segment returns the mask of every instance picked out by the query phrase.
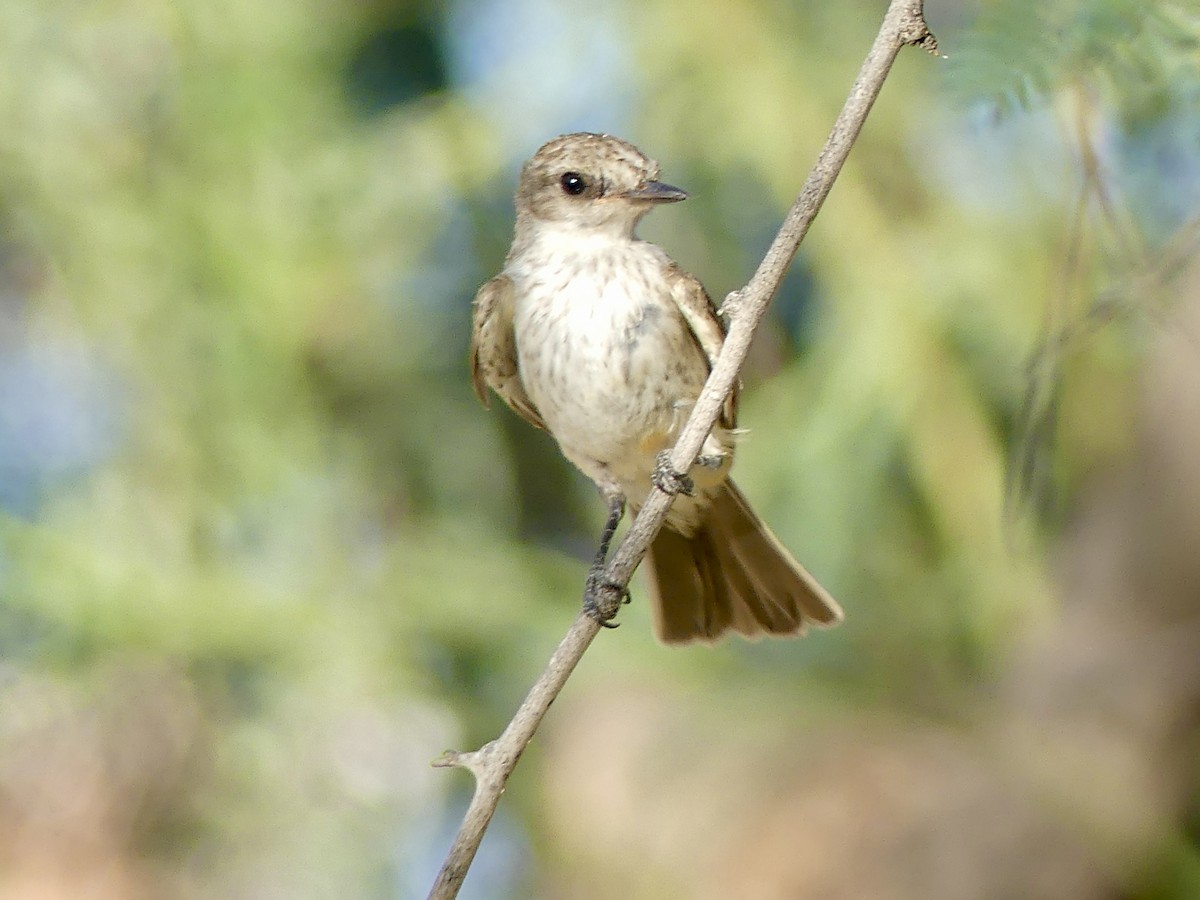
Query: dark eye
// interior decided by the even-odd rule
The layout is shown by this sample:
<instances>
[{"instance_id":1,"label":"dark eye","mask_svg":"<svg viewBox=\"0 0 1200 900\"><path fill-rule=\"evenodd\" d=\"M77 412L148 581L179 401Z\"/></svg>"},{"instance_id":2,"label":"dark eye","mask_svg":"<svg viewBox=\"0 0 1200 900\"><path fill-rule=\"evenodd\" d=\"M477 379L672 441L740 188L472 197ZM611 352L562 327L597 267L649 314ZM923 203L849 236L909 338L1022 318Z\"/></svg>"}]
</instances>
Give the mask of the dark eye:
<instances>
[{"instance_id":1,"label":"dark eye","mask_svg":"<svg viewBox=\"0 0 1200 900\"><path fill-rule=\"evenodd\" d=\"M583 193L587 188L587 183L581 174L574 172L566 172L561 176L560 181L563 191L571 196L577 196Z\"/></svg>"}]
</instances>

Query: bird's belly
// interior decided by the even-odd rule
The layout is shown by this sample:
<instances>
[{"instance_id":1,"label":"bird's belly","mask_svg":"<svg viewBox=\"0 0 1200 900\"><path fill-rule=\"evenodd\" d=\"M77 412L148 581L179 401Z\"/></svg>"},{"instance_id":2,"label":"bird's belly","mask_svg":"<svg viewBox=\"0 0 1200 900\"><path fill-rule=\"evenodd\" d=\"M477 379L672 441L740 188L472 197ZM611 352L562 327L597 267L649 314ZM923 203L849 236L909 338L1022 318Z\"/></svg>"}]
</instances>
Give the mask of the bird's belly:
<instances>
[{"instance_id":1,"label":"bird's belly","mask_svg":"<svg viewBox=\"0 0 1200 900\"><path fill-rule=\"evenodd\" d=\"M516 320L521 382L568 456L590 460L618 469L651 467L656 452L670 445L707 378L707 364L670 299L658 303L605 304L560 296Z\"/></svg>"}]
</instances>

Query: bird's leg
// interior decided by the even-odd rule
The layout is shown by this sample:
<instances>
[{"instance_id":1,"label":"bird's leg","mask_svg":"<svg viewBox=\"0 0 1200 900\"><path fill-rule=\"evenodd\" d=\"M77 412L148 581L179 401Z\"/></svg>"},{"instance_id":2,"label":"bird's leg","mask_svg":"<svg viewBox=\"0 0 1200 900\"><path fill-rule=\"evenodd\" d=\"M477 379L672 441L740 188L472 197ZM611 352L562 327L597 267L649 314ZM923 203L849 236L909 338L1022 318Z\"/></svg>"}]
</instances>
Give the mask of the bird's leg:
<instances>
[{"instance_id":1,"label":"bird's leg","mask_svg":"<svg viewBox=\"0 0 1200 900\"><path fill-rule=\"evenodd\" d=\"M657 455L655 468L652 473L651 478L654 485L667 494L674 495L681 493L691 496L695 489L693 481L689 475L685 473L676 472L671 465L669 450L663 450Z\"/></svg>"},{"instance_id":2,"label":"bird's leg","mask_svg":"<svg viewBox=\"0 0 1200 900\"><path fill-rule=\"evenodd\" d=\"M603 627L616 628L617 624L609 621L614 617L622 602L629 603L630 593L627 587L616 583L604 577L609 547L625 511L625 497L619 490L602 488L608 503L608 515L597 552L589 569L585 585L584 610Z\"/></svg>"},{"instance_id":3,"label":"bird's leg","mask_svg":"<svg viewBox=\"0 0 1200 900\"><path fill-rule=\"evenodd\" d=\"M624 513L625 507L625 499L622 494L618 493L608 496L608 516L601 537L598 550L592 567L602 569L605 564L610 545Z\"/></svg>"}]
</instances>

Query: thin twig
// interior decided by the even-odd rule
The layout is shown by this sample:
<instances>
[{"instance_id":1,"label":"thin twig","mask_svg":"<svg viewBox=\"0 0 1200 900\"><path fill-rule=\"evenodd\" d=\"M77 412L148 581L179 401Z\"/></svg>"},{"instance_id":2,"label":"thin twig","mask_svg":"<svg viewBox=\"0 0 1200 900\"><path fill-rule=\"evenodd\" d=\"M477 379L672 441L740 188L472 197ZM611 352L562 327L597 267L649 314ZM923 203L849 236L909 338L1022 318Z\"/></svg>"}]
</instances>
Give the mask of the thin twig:
<instances>
[{"instance_id":1,"label":"thin twig","mask_svg":"<svg viewBox=\"0 0 1200 900\"><path fill-rule=\"evenodd\" d=\"M685 472L691 468L744 362L753 335L807 231L833 185L901 47L915 44L936 55L937 45L923 18L923 0L891 0L880 30L813 169L764 258L748 285L727 296L723 309L730 317L729 331L722 350L670 456L674 471ZM502 735L479 750L471 752L449 751L436 761L434 766L468 768L476 777L476 790L462 825L430 893L429 900L448 900L457 896L510 775L548 709L599 630L597 621L581 612ZM607 567L606 579L624 587L665 520L673 497L655 487ZM611 593L613 604L620 603L616 593Z\"/></svg>"}]
</instances>

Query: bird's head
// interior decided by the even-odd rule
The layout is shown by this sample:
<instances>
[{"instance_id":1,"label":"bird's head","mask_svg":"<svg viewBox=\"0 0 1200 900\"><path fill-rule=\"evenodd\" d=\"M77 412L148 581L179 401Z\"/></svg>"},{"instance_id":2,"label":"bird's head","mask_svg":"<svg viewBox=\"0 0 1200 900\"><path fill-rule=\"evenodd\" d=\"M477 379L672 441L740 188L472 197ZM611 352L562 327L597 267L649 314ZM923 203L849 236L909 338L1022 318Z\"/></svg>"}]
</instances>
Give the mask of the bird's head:
<instances>
[{"instance_id":1,"label":"bird's head","mask_svg":"<svg viewBox=\"0 0 1200 900\"><path fill-rule=\"evenodd\" d=\"M686 191L658 181L659 166L631 144L605 134L574 133L558 137L543 145L523 167L516 197L516 206L519 217L543 223L560 223L564 227L629 236L640 219L655 205L687 199Z\"/></svg>"}]
</instances>

